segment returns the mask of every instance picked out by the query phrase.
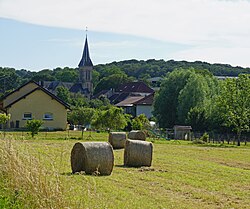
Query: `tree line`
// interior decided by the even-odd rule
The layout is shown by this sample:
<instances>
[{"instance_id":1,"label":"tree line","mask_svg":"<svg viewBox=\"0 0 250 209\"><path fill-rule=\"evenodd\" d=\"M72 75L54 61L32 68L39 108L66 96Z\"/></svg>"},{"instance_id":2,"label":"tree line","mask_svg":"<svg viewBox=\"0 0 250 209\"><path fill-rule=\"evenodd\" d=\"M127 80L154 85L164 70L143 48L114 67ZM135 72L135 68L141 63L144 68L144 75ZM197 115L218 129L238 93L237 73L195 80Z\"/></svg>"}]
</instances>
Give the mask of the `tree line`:
<instances>
[{"instance_id":1,"label":"tree line","mask_svg":"<svg viewBox=\"0 0 250 209\"><path fill-rule=\"evenodd\" d=\"M129 60L104 64L95 65L93 73L93 81L95 93L97 93L104 89L116 88L119 84L135 80L141 80L147 82L148 79L154 77L165 77L170 72L176 69L186 69L193 68L198 70L202 70L206 69L214 75L219 76L237 76L241 73L250 74L250 68L235 67L225 64L210 64L205 62L195 61L197 62L178 61L170 60L168 61L151 59L146 61L140 60ZM50 69L44 69L37 72L31 71L25 69L17 70L13 68L0 67L0 93L3 95L16 88L22 84L30 80L39 81L51 81L74 82L78 82L78 72L77 68L69 68L69 67Z\"/></svg>"},{"instance_id":2,"label":"tree line","mask_svg":"<svg viewBox=\"0 0 250 209\"><path fill-rule=\"evenodd\" d=\"M154 109L153 113L157 120L160 127L164 128L168 127L171 128L175 125L191 125L194 131L199 131L203 132L207 131L228 132L234 131L238 136L238 146L240 143L240 139L242 132L249 132L250 126L250 74L242 74L238 75L238 78L229 78L225 80L220 80L214 77L209 71L193 69L192 68L187 70L179 69L168 74L162 84L160 89L155 98Z\"/></svg>"}]
</instances>

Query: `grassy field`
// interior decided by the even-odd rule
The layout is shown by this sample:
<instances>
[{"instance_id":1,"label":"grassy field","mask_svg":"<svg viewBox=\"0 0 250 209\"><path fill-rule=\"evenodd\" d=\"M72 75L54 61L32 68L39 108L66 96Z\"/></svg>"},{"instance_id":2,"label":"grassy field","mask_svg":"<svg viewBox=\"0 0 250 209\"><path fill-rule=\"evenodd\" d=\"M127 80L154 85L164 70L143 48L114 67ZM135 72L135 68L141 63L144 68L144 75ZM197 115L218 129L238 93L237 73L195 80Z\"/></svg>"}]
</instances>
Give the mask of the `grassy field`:
<instances>
[{"instance_id":1,"label":"grassy field","mask_svg":"<svg viewBox=\"0 0 250 209\"><path fill-rule=\"evenodd\" d=\"M250 208L250 146L237 147L232 145L226 146L194 145L186 141L179 142L173 141L154 141L153 164L151 168L123 168L123 150L114 150L115 165L111 176L91 176L83 174L71 175L70 153L73 146L76 142L90 140L89 134L85 133L81 141L81 132L66 132L40 133L35 139L31 139L25 132L7 133L4 140L2 134L0 142L0 165L1 169L0 178L0 208ZM107 133L93 133L91 140L106 141L108 137Z\"/></svg>"}]
</instances>

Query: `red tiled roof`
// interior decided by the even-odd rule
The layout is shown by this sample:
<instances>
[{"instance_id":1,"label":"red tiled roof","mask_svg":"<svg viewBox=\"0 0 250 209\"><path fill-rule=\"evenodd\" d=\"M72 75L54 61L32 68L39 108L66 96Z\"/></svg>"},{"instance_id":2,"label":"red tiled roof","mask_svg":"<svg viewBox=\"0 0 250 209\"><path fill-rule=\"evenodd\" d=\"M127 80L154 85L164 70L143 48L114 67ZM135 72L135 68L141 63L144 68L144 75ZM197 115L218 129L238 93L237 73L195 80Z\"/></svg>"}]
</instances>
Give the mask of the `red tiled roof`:
<instances>
[{"instance_id":1,"label":"red tiled roof","mask_svg":"<svg viewBox=\"0 0 250 209\"><path fill-rule=\"evenodd\" d=\"M118 87L116 91L119 92L132 92L149 93L153 93L154 91L153 89L148 86L143 82L129 82L131 83L126 83L121 85L121 86Z\"/></svg>"}]
</instances>

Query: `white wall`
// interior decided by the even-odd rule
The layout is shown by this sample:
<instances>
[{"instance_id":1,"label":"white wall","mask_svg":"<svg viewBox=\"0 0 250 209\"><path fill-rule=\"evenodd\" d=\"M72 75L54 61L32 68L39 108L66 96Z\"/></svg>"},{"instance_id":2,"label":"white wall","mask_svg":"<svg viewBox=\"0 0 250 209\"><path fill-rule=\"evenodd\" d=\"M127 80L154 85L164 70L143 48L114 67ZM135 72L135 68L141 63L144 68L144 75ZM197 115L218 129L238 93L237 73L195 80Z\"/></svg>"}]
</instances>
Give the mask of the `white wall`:
<instances>
[{"instance_id":1,"label":"white wall","mask_svg":"<svg viewBox=\"0 0 250 209\"><path fill-rule=\"evenodd\" d=\"M151 118L152 117L152 113L153 107L148 105L137 105L136 108L136 116L140 115L141 114L145 114L147 118Z\"/></svg>"}]
</instances>

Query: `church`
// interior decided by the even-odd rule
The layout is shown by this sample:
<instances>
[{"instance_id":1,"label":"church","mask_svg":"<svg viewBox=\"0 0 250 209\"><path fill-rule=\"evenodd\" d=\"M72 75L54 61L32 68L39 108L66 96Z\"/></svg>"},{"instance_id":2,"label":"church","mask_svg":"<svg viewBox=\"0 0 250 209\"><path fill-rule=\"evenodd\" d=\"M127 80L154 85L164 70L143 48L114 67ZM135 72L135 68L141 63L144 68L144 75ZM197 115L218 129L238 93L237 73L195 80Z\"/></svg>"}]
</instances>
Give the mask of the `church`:
<instances>
[{"instance_id":1,"label":"church","mask_svg":"<svg viewBox=\"0 0 250 209\"><path fill-rule=\"evenodd\" d=\"M83 50L82 57L78 65L78 73L79 75L78 82L74 83L57 81L40 81L39 84L54 94L56 94L56 88L61 86L66 88L72 93L79 93L84 95L88 98L91 98L93 95L93 86L92 79L93 65L92 60L91 60L89 51L87 35L86 34L85 42Z\"/></svg>"}]
</instances>

